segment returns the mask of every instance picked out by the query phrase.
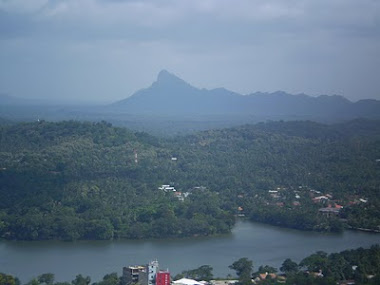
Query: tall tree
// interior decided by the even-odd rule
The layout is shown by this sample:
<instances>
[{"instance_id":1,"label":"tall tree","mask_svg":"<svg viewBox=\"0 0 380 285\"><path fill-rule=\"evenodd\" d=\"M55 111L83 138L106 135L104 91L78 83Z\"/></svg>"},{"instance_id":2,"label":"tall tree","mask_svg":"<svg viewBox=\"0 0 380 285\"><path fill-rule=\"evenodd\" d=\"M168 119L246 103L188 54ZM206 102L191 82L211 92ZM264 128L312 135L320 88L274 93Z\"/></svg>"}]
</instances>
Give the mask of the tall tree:
<instances>
[{"instance_id":1,"label":"tall tree","mask_svg":"<svg viewBox=\"0 0 380 285\"><path fill-rule=\"evenodd\" d=\"M247 258L240 258L239 260L234 262L233 264L229 266L229 268L235 270L239 278L239 283L243 285L247 285L251 284L252 273L253 269L253 262Z\"/></svg>"},{"instance_id":2,"label":"tall tree","mask_svg":"<svg viewBox=\"0 0 380 285\"><path fill-rule=\"evenodd\" d=\"M280 268L281 271L287 273L296 273L298 270L298 264L290 259L291 258L287 258L282 264L282 266Z\"/></svg>"},{"instance_id":3,"label":"tall tree","mask_svg":"<svg viewBox=\"0 0 380 285\"><path fill-rule=\"evenodd\" d=\"M40 284L45 285L52 285L54 282L55 277L54 274L50 273L44 273L46 274L39 275L37 279L38 280Z\"/></svg>"},{"instance_id":4,"label":"tall tree","mask_svg":"<svg viewBox=\"0 0 380 285\"><path fill-rule=\"evenodd\" d=\"M75 279L72 281L72 285L89 285L91 281L91 278L89 276L85 277L80 274L78 275L77 275Z\"/></svg>"}]
</instances>

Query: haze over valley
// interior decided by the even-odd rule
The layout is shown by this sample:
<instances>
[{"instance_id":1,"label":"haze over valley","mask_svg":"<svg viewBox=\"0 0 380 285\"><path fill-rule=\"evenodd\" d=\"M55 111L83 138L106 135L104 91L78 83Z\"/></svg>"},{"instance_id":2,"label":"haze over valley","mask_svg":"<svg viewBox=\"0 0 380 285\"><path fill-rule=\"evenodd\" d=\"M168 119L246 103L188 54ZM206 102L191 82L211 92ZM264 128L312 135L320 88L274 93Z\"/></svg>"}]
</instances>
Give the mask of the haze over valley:
<instances>
[{"instance_id":1,"label":"haze over valley","mask_svg":"<svg viewBox=\"0 0 380 285\"><path fill-rule=\"evenodd\" d=\"M119 126L125 126L137 130L141 130L160 135L169 135L189 133L198 130L226 127L269 120L311 120L326 123L335 123L357 118L363 118L376 119L380 118L380 101L372 99L364 99L354 102L337 95L323 95L314 97L303 94L294 95L281 91L270 93L257 92L244 95L222 88L210 89L199 89L192 86L180 78L163 69L158 75L156 80L148 87L140 90L125 99L109 104L68 103L17 98L7 95L0 95L2 119L17 121L24 120L31 121L47 119L55 121L72 119L77 120L94 121L105 120Z\"/></svg>"}]
</instances>

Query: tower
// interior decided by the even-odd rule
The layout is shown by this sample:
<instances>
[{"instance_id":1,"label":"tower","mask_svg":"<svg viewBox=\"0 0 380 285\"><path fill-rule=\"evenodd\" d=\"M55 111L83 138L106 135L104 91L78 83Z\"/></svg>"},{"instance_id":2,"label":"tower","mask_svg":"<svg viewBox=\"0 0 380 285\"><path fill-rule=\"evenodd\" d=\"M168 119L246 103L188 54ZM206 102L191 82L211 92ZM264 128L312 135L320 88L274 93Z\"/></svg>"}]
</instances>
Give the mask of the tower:
<instances>
[{"instance_id":1,"label":"tower","mask_svg":"<svg viewBox=\"0 0 380 285\"><path fill-rule=\"evenodd\" d=\"M149 264L147 266L147 278L148 280L147 285L154 285L156 280L156 275L159 270L159 265L157 260L156 260L149 262Z\"/></svg>"}]
</instances>

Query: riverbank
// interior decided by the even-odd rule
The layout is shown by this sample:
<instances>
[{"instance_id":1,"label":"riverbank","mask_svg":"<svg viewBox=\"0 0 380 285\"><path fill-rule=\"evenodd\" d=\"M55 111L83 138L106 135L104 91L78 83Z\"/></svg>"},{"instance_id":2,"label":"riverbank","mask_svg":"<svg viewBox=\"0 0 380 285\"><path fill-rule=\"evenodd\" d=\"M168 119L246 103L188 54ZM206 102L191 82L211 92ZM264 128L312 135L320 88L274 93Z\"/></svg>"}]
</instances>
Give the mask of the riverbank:
<instances>
[{"instance_id":1,"label":"riverbank","mask_svg":"<svg viewBox=\"0 0 380 285\"><path fill-rule=\"evenodd\" d=\"M233 270L234 274L227 274L226 279L218 278L214 279L213 264L209 265L203 265L197 268L184 270L180 274L174 275L169 269L162 271L163 265L159 260L150 261L144 264L136 265L134 264L123 267L121 276L118 272L110 272L103 276L102 281L91 283L94 285L128 285L132 281L135 283L148 284L148 279L146 279L146 273L148 269L150 274L157 272L157 275L151 275L160 281L155 284L160 285L169 284L172 280L174 284L225 285L232 285L238 282L241 284L268 284L267 279L271 280L270 284L286 283L291 284L332 284L331 281L335 284L347 284L347 280L352 281L348 284L360 284L377 285L380 281L380 265L377 263L380 258L380 246L378 244L367 248L360 248L336 252L329 254L323 251L319 251L308 256L303 259L299 263L287 258L282 262L281 268L277 268L263 264L254 266L253 261L245 257L242 257L236 260L228 260L231 264L227 267ZM46 273L36 276L26 284L44 285L48 284L53 285L61 285L55 282L55 275L52 273ZM93 276L87 276L80 273L71 281L71 285L86 284L90 284ZM16 276L0 273L0 280L9 285L18 284ZM182 265L187 266L186 259ZM231 279L235 275L239 279ZM64 282L70 285L69 280ZM340 266L336 266L338 261Z\"/></svg>"},{"instance_id":2,"label":"riverbank","mask_svg":"<svg viewBox=\"0 0 380 285\"><path fill-rule=\"evenodd\" d=\"M365 228L359 228L351 227L347 227L348 230L360 231L372 233L380 233L380 230L369 229Z\"/></svg>"},{"instance_id":3,"label":"riverbank","mask_svg":"<svg viewBox=\"0 0 380 285\"><path fill-rule=\"evenodd\" d=\"M121 267L133 264L143 264L147 261L158 258L174 275L190 268L196 268L204 264L212 264L214 268L214 275L222 277L234 273L228 269L230 262L241 257L246 257L254 261L255 267L264 264L279 268L286 257L299 262L308 255L321 250L328 253L361 247L368 247L379 242L378 235L366 232L356 231L346 231L340 234L311 232L300 231L244 221L238 221L231 234L215 237L205 237L181 239L132 240L96 241L77 241L73 242L53 241L0 241L0 267L2 271L19 277L23 282L46 272L54 273L57 281L73 280L78 273L90 276L96 281L100 280L106 274L112 272L120 272Z\"/></svg>"}]
</instances>

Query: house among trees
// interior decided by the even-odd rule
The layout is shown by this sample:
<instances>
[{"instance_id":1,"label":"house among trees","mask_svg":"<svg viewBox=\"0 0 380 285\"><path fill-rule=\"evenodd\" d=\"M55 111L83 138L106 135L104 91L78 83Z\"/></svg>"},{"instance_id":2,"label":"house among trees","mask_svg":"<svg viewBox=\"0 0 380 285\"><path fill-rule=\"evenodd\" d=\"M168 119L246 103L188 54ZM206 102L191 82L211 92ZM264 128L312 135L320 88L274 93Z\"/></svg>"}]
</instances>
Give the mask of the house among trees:
<instances>
[{"instance_id":1,"label":"house among trees","mask_svg":"<svg viewBox=\"0 0 380 285\"><path fill-rule=\"evenodd\" d=\"M326 201L327 201L330 199L326 196L322 196L324 195L320 196L319 196L312 199L314 201L312 202L318 203L318 202L320 203Z\"/></svg>"},{"instance_id":2,"label":"house among trees","mask_svg":"<svg viewBox=\"0 0 380 285\"><path fill-rule=\"evenodd\" d=\"M337 208L328 207L324 208L319 209L319 213L320 213L328 217L337 216L339 215L341 208Z\"/></svg>"}]
</instances>

